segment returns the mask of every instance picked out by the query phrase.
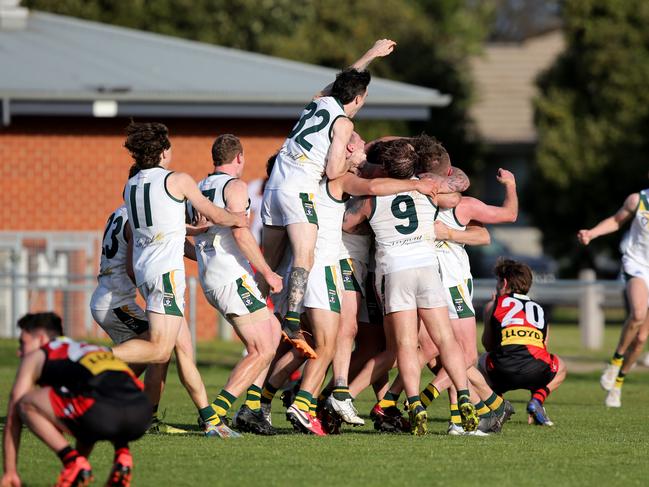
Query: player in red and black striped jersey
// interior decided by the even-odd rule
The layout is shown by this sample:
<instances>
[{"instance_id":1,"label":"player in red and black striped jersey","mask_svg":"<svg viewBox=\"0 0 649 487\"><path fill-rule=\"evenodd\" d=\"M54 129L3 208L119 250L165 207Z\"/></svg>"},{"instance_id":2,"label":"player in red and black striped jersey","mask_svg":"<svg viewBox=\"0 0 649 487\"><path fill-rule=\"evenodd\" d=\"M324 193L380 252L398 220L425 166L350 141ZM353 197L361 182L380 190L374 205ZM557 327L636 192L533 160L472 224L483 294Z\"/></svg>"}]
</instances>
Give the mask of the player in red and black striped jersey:
<instances>
[{"instance_id":1,"label":"player in red and black striped jersey","mask_svg":"<svg viewBox=\"0 0 649 487\"><path fill-rule=\"evenodd\" d=\"M143 387L126 363L116 358L108 348L72 340L62 336L61 320L55 313L39 313L25 315L17 323L21 330L19 353L21 360L10 398L4 435L4 473L1 486L20 486L20 479L17 472L17 457L23 423L59 456L64 466L56 484L59 487L86 486L93 476L87 458L96 442L102 440L110 441L115 446L115 460L106 486L130 486L131 469L133 465L128 443L142 436L148 428L151 418L151 405L142 391ZM76 448L72 448L64 436L64 432L72 435L77 439Z\"/></svg>"},{"instance_id":2,"label":"player in red and black striped jersey","mask_svg":"<svg viewBox=\"0 0 649 487\"><path fill-rule=\"evenodd\" d=\"M532 285L532 273L528 265L507 259L501 259L495 267L495 273L498 279L496 297L485 307L485 324L482 341L487 353L480 358L480 367L494 391L499 394L516 389L529 389L532 393L532 397L527 407L531 422L548 426L554 425L546 414L543 404L548 395L562 383L566 375L565 365L561 359L547 350L548 328L543 308L526 295Z\"/></svg>"}]
</instances>

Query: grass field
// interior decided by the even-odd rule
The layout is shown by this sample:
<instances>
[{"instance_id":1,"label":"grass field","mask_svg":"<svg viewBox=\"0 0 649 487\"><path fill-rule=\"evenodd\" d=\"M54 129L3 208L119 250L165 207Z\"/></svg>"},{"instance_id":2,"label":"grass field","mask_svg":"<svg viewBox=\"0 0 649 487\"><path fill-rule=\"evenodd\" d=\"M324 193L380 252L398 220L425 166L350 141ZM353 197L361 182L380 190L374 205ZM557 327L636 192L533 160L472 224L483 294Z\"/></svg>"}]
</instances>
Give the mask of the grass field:
<instances>
[{"instance_id":1,"label":"grass field","mask_svg":"<svg viewBox=\"0 0 649 487\"><path fill-rule=\"evenodd\" d=\"M446 436L447 406L440 397L429 409L429 434L425 437L377 434L369 421L364 428L345 429L343 435L320 438L294 434L284 418L280 400L276 400L273 421L282 433L275 437L246 436L240 440L226 442L202 437L195 426L195 412L172 369L161 409L167 409L167 422L195 430L194 434L181 436L147 436L132 445L135 462L134 486L227 485L462 485L624 485L649 485L649 429L646 422L649 405L649 376L647 369L639 368L626 381L621 410L607 410L603 404L604 394L598 386L599 366L606 359L619 333L619 327L607 327L605 351L589 353L580 350L577 327L556 325L551 332L551 349L569 360L569 376L563 386L547 400L547 411L556 425L553 429L528 426L525 411L528 393L521 391L508 394L517 411L502 433L485 438ZM61 466L55 456L31 434L24 433L19 471L26 486L52 485ZM200 368L211 398L221 388L232 365L241 354L238 344L210 343L199 346ZM14 342L0 341L0 406L4 412L16 364ZM112 452L109 445L99 445L91 457L97 485L102 485L110 467ZM370 394L364 394L357 401L358 410L367 414L374 403Z\"/></svg>"}]
</instances>

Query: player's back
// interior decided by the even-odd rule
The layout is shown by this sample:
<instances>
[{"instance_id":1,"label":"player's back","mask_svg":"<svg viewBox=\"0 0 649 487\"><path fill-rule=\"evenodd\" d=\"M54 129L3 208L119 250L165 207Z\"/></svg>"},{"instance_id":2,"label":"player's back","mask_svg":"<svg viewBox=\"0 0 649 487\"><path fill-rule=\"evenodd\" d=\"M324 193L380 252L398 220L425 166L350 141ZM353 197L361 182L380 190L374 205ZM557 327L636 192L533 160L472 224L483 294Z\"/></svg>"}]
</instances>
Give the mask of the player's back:
<instances>
[{"instance_id":1,"label":"player's back","mask_svg":"<svg viewBox=\"0 0 649 487\"><path fill-rule=\"evenodd\" d=\"M339 261L339 254L342 243L342 223L345 210L345 200L333 197L329 189L330 181L325 177L320 183L318 192L316 196L316 208L319 220L318 232L315 250L315 263L322 265L336 265Z\"/></svg>"},{"instance_id":2,"label":"player's back","mask_svg":"<svg viewBox=\"0 0 649 487\"><path fill-rule=\"evenodd\" d=\"M65 387L72 395L83 394L81 395L101 396L108 399L119 394L122 399L124 394L141 394L142 386L127 364L115 357L109 348L93 344L73 340L66 337L57 337L41 347L47 357L39 381L39 385L58 388Z\"/></svg>"},{"instance_id":3,"label":"player's back","mask_svg":"<svg viewBox=\"0 0 649 487\"><path fill-rule=\"evenodd\" d=\"M244 273L253 274L248 262L241 252L233 236L231 228L218 225L211 225L207 232L199 235L194 238L197 259L199 267L199 276L204 289L208 290L225 285L240 278ZM210 200L216 207L226 208L225 193L227 185L232 181L238 179L233 176L216 172L199 182L199 188L204 196ZM193 218L194 212L192 206L188 203L189 216Z\"/></svg>"},{"instance_id":4,"label":"player's back","mask_svg":"<svg viewBox=\"0 0 649 487\"><path fill-rule=\"evenodd\" d=\"M493 331L498 338L499 344L495 351L496 355L513 355L521 352L534 353L535 349L545 350L545 341L548 329L543 308L536 302L531 299L526 295L515 293L511 293L497 297L491 317L490 326L494 327Z\"/></svg>"},{"instance_id":5,"label":"player's back","mask_svg":"<svg viewBox=\"0 0 649 487\"><path fill-rule=\"evenodd\" d=\"M342 104L334 97L320 97L309 103L302 112L298 121L289 134L278 154L272 171L266 186L266 190L274 190L278 189L303 192L316 192L318 185L325 171L326 159L332 139L333 125L338 118L346 116Z\"/></svg>"},{"instance_id":6,"label":"player's back","mask_svg":"<svg viewBox=\"0 0 649 487\"><path fill-rule=\"evenodd\" d=\"M437 265L435 250L435 234L434 223L438 210L430 198L415 191L387 196L378 196L373 198L373 210L369 220L370 224L375 235L376 249L376 261L377 273L385 274L407 269Z\"/></svg>"},{"instance_id":7,"label":"player's back","mask_svg":"<svg viewBox=\"0 0 649 487\"><path fill-rule=\"evenodd\" d=\"M128 244L125 234L128 223L128 214L125 204L113 211L107 222L103 236L100 269L97 279L99 284L92 297L90 306L94 309L113 309L135 300L136 294L135 286L127 273L126 264L127 260Z\"/></svg>"},{"instance_id":8,"label":"player's back","mask_svg":"<svg viewBox=\"0 0 649 487\"><path fill-rule=\"evenodd\" d=\"M639 192L640 200L630 227L628 241L625 247L624 255L632 260L636 263L645 266L649 266L649 190L643 190Z\"/></svg>"},{"instance_id":9,"label":"player's back","mask_svg":"<svg viewBox=\"0 0 649 487\"><path fill-rule=\"evenodd\" d=\"M134 240L133 251L133 266L137 285L157 278L167 272L184 268L183 256L185 233L185 206L183 200L179 200L172 196L167 187L167 181L172 172L159 167L142 170L128 181L124 191L124 196Z\"/></svg>"}]
</instances>

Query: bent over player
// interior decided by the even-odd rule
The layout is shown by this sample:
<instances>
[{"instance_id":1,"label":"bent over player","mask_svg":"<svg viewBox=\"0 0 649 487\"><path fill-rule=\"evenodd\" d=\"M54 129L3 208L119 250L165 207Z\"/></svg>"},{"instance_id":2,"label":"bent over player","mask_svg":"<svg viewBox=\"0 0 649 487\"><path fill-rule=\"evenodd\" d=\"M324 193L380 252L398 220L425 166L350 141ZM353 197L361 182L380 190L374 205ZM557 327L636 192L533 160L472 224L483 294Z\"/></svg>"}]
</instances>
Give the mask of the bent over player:
<instances>
[{"instance_id":1,"label":"bent over player","mask_svg":"<svg viewBox=\"0 0 649 487\"><path fill-rule=\"evenodd\" d=\"M53 313L26 314L17 323L21 331L19 353L21 360L9 401L3 444L4 464L3 487L22 485L17 470L17 460L23 423L61 459L63 466L56 487L87 486L93 476L88 457L97 441L108 440L115 446L114 463L106 486L129 486L133 461L127 443L141 437L148 427L151 419L151 405L142 391L142 385L127 365L115 357L108 348L72 340L62 336L61 318ZM73 435L78 442L73 449L64 436L64 432Z\"/></svg>"},{"instance_id":2,"label":"bent over player","mask_svg":"<svg viewBox=\"0 0 649 487\"><path fill-rule=\"evenodd\" d=\"M480 358L480 367L494 391L498 394L517 389L528 389L533 395L526 408L532 421L539 425L554 426L544 409L544 401L551 392L557 389L566 377L566 368L564 362L557 356L549 353L547 349L548 327L542 307L526 295L532 284L532 271L526 264L503 258L497 264L494 271L497 277L497 296L485 306L485 324L482 341L487 353Z\"/></svg>"}]
</instances>

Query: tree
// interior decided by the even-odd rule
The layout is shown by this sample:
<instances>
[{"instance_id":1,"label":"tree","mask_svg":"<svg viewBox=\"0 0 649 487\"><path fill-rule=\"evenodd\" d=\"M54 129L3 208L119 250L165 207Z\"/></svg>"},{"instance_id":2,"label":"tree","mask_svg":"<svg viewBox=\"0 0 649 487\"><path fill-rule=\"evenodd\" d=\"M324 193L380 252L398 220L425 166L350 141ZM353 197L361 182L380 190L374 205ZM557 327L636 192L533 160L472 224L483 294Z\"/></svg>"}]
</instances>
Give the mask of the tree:
<instances>
[{"instance_id":1,"label":"tree","mask_svg":"<svg viewBox=\"0 0 649 487\"><path fill-rule=\"evenodd\" d=\"M536 118L539 140L533 186L528 203L535 223L544 231L544 246L556 256L563 256L564 264L592 265L592 250L579 250L575 237L577 229L591 226L620 207L626 196L647 186L649 140L646 136L649 119L649 32L646 28L649 17L649 3L642 0L567 0L563 11L567 48L551 68L538 79L540 94L535 102ZM612 252L618 241L617 237L595 241L594 250Z\"/></svg>"}]
</instances>

